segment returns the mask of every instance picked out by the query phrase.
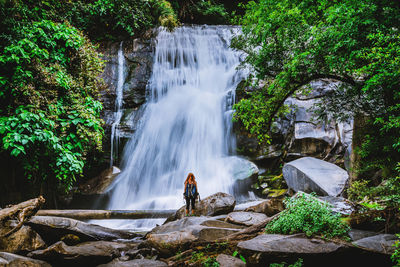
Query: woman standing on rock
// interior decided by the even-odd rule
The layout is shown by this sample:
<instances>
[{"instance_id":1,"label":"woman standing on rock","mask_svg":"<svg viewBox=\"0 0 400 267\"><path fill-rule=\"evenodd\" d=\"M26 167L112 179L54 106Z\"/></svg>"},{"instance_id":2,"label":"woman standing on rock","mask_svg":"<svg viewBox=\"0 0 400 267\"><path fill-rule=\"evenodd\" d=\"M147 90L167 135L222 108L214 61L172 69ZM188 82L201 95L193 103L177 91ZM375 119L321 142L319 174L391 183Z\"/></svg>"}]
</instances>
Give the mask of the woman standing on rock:
<instances>
[{"instance_id":1,"label":"woman standing on rock","mask_svg":"<svg viewBox=\"0 0 400 267\"><path fill-rule=\"evenodd\" d=\"M186 202L186 216L190 215L189 214L189 209L191 203L192 215L194 215L195 209L195 201L197 197L198 193L197 183L196 183L194 174L193 173L189 173L185 181L184 185L185 185L183 194L185 198Z\"/></svg>"}]
</instances>

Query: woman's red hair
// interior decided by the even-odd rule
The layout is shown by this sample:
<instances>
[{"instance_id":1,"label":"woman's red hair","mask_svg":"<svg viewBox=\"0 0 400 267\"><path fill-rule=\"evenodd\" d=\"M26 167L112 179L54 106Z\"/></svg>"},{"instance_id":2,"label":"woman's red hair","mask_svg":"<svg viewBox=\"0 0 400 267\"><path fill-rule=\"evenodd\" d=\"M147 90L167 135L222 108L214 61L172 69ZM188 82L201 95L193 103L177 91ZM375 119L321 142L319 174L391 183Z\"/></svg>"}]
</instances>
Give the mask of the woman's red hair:
<instances>
[{"instance_id":1,"label":"woman's red hair","mask_svg":"<svg viewBox=\"0 0 400 267\"><path fill-rule=\"evenodd\" d=\"M195 180L195 177L193 173L189 173L186 179L184 185L185 183L185 187L189 181L190 177L192 177L193 182L197 187L197 184Z\"/></svg>"}]
</instances>

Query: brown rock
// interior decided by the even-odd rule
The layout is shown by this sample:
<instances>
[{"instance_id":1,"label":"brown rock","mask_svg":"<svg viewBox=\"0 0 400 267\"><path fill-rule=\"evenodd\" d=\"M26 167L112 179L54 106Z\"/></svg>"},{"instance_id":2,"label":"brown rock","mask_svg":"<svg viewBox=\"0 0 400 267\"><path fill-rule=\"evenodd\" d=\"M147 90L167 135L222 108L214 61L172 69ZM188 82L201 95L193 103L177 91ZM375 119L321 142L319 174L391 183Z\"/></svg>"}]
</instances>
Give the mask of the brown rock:
<instances>
[{"instance_id":1,"label":"brown rock","mask_svg":"<svg viewBox=\"0 0 400 267\"><path fill-rule=\"evenodd\" d=\"M91 179L84 184L80 186L80 189L83 194L89 194L87 195L98 194L103 194L108 187L113 181L116 177L121 171L120 169L114 166L112 166L112 167L105 170L98 176L94 178Z\"/></svg>"},{"instance_id":2,"label":"brown rock","mask_svg":"<svg viewBox=\"0 0 400 267\"><path fill-rule=\"evenodd\" d=\"M0 252L0 266L3 267L18 267L22 266L27 267L51 267L51 265L43 261L33 259L10 253L4 252Z\"/></svg>"},{"instance_id":3,"label":"brown rock","mask_svg":"<svg viewBox=\"0 0 400 267\"><path fill-rule=\"evenodd\" d=\"M0 238L0 250L6 252L15 253L31 251L44 248L46 245L38 233L37 233L28 226L22 226L18 231L14 233L7 237ZM0 230L0 235L9 231L12 228L5 227Z\"/></svg>"},{"instance_id":4,"label":"brown rock","mask_svg":"<svg viewBox=\"0 0 400 267\"><path fill-rule=\"evenodd\" d=\"M283 198L272 198L258 204L254 206L249 207L244 211L250 211L254 212L263 213L267 215L268 216L272 216L284 210Z\"/></svg>"}]
</instances>

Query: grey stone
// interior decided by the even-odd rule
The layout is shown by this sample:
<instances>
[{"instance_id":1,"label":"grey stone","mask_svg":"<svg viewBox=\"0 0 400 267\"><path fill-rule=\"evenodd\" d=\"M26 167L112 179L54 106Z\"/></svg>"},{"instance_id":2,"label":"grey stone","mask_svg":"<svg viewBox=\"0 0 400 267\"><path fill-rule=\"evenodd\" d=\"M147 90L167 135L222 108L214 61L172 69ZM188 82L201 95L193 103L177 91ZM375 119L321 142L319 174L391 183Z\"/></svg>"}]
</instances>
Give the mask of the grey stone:
<instances>
[{"instance_id":1,"label":"grey stone","mask_svg":"<svg viewBox=\"0 0 400 267\"><path fill-rule=\"evenodd\" d=\"M319 197L317 198L325 202L326 202L331 205L331 208L334 212L339 213L343 215L351 215L355 210L354 204L350 201L342 197L324 196L326 197Z\"/></svg>"},{"instance_id":2,"label":"grey stone","mask_svg":"<svg viewBox=\"0 0 400 267\"><path fill-rule=\"evenodd\" d=\"M218 215L227 214L233 210L235 206L236 202L235 198L231 195L222 192L218 192L201 200L200 202L196 201L195 208L196 208L195 213L196 216L214 216ZM185 211L186 207L182 206L174 215L169 217L165 223L180 219L185 217Z\"/></svg>"},{"instance_id":3,"label":"grey stone","mask_svg":"<svg viewBox=\"0 0 400 267\"><path fill-rule=\"evenodd\" d=\"M236 212L233 212L229 213L225 221L235 224L247 226L251 226L259 223L267 219L268 218L265 214L261 213L251 212L240 211Z\"/></svg>"},{"instance_id":4,"label":"grey stone","mask_svg":"<svg viewBox=\"0 0 400 267\"><path fill-rule=\"evenodd\" d=\"M3 267L18 267L22 266L27 267L51 267L51 265L43 261L30 258L10 253L6 252L0 252L0 266Z\"/></svg>"},{"instance_id":5,"label":"grey stone","mask_svg":"<svg viewBox=\"0 0 400 267\"><path fill-rule=\"evenodd\" d=\"M218 266L223 267L245 267L246 265L243 261L235 257L224 254L221 254L217 256L216 260L220 265Z\"/></svg>"},{"instance_id":6,"label":"grey stone","mask_svg":"<svg viewBox=\"0 0 400 267\"><path fill-rule=\"evenodd\" d=\"M251 206L245 209L245 211L250 211L254 212L263 213L267 215L268 216L272 216L284 210L284 206L282 198L272 198L255 205Z\"/></svg>"},{"instance_id":7,"label":"grey stone","mask_svg":"<svg viewBox=\"0 0 400 267\"><path fill-rule=\"evenodd\" d=\"M348 234L352 241L356 241L364 238L373 236L377 235L377 233L372 231L361 230L357 229L351 229Z\"/></svg>"},{"instance_id":8,"label":"grey stone","mask_svg":"<svg viewBox=\"0 0 400 267\"><path fill-rule=\"evenodd\" d=\"M34 216L26 223L30 226L37 232L39 233L46 242L53 243L59 241L64 236L70 234L76 235L82 242L86 241L105 240L109 241L119 239L131 239L140 235L127 231L112 229L93 224L91 224L68 218L47 216Z\"/></svg>"},{"instance_id":9,"label":"grey stone","mask_svg":"<svg viewBox=\"0 0 400 267\"><path fill-rule=\"evenodd\" d=\"M342 192L349 177L346 171L331 163L310 157L305 157L285 164L283 168L283 175L288 186L295 191L303 191L308 193L315 192L320 195L327 196L339 196Z\"/></svg>"},{"instance_id":10,"label":"grey stone","mask_svg":"<svg viewBox=\"0 0 400 267\"><path fill-rule=\"evenodd\" d=\"M363 238L353 242L353 244L366 249L376 252L386 254L391 254L393 253L395 249L393 245L395 244L396 240L400 240L394 235L390 234L381 234L377 235Z\"/></svg>"},{"instance_id":11,"label":"grey stone","mask_svg":"<svg viewBox=\"0 0 400 267\"><path fill-rule=\"evenodd\" d=\"M156 267L161 267L168 266L167 264L161 261L146 259L138 259L126 261L122 261L118 259L115 259L109 263L100 265L97 267L145 267L149 266Z\"/></svg>"},{"instance_id":12,"label":"grey stone","mask_svg":"<svg viewBox=\"0 0 400 267\"><path fill-rule=\"evenodd\" d=\"M114 258L121 256L121 251L127 251L134 246L133 244L104 241L87 242L74 246L67 246L64 242L60 241L43 250L34 251L29 253L28 256L36 259L44 260L56 265L75 266L84 266L82 265L95 266L104 263L110 262Z\"/></svg>"},{"instance_id":13,"label":"grey stone","mask_svg":"<svg viewBox=\"0 0 400 267\"><path fill-rule=\"evenodd\" d=\"M155 227L153 230L146 235L146 242L166 256L170 256L179 250L186 247L194 241L212 242L219 238L221 238L236 232L240 231L243 227L238 227L229 223L218 221L218 216L212 217L200 216L202 217L187 217L176 221L172 221L160 226Z\"/></svg>"}]
</instances>

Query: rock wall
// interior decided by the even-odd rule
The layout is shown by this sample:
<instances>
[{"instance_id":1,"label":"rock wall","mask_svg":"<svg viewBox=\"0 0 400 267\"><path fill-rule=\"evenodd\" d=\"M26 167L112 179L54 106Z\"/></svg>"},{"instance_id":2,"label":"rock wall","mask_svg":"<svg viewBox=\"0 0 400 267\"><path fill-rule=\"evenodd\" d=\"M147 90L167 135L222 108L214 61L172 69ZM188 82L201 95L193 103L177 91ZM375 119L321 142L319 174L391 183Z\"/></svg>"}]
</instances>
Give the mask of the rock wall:
<instances>
[{"instance_id":1,"label":"rock wall","mask_svg":"<svg viewBox=\"0 0 400 267\"><path fill-rule=\"evenodd\" d=\"M123 97L123 114L118 129L120 140L118 151L119 156L115 160L115 164L118 165L120 161L120 156L122 153L123 147L131 135L135 132L137 123L140 118L140 108L146 99L146 86L151 74L152 68L155 43L154 39L155 31L150 31L141 38L124 41L122 46L125 59L124 74ZM105 136L103 141L104 159L106 162L110 162L111 126L115 119L115 109L116 91L118 76L118 50L120 46L119 42L104 43L100 46L100 50L104 55L106 62L105 70L102 77L108 87L101 91L101 100L104 107L102 116L105 122L104 128L105 130Z\"/></svg>"},{"instance_id":2,"label":"rock wall","mask_svg":"<svg viewBox=\"0 0 400 267\"><path fill-rule=\"evenodd\" d=\"M274 122L271 127L272 137L272 141L270 145L260 145L256 138L251 137L240 123L236 123L234 128L237 135L237 143L238 153L247 157L252 161L256 162L259 167L270 168L277 168L281 164L301 157L308 156L319 158L339 165L348 168L348 155L350 155L352 135L352 122L342 123L334 121L324 123L315 121L312 111L310 109L318 100L337 87L339 82L328 79L321 79L310 83L311 90L307 95L299 94L289 98L284 103L290 106L290 113ZM238 86L236 102L245 97L249 93L256 89L243 86Z\"/></svg>"}]
</instances>

